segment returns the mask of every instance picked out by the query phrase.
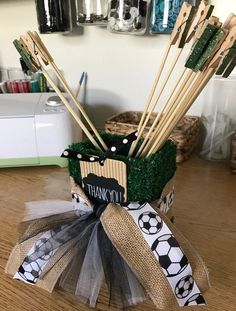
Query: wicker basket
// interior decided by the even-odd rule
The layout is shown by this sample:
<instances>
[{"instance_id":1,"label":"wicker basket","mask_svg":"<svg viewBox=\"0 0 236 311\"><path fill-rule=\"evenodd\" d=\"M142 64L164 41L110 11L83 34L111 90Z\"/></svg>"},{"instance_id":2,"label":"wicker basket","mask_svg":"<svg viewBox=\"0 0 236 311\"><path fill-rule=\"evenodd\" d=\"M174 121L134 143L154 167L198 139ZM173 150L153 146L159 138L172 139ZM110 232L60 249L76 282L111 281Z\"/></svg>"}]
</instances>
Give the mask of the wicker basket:
<instances>
[{"instance_id":1,"label":"wicker basket","mask_svg":"<svg viewBox=\"0 0 236 311\"><path fill-rule=\"evenodd\" d=\"M231 149L231 166L233 173L236 173L236 134L234 134L232 138Z\"/></svg>"},{"instance_id":2,"label":"wicker basket","mask_svg":"<svg viewBox=\"0 0 236 311\"><path fill-rule=\"evenodd\" d=\"M179 123L171 135L170 138L176 142L177 146L177 156L176 160L178 164L179 163L184 161L189 158L195 149L199 142L201 126L201 122L199 117L191 116L185 116ZM105 125L105 131L107 132L121 134L127 134L133 131L137 130L139 122L141 118L142 113L140 112L130 111L118 114L106 120ZM143 136L145 137L149 130L151 125L157 114L158 113L152 113L151 117L144 131Z\"/></svg>"}]
</instances>

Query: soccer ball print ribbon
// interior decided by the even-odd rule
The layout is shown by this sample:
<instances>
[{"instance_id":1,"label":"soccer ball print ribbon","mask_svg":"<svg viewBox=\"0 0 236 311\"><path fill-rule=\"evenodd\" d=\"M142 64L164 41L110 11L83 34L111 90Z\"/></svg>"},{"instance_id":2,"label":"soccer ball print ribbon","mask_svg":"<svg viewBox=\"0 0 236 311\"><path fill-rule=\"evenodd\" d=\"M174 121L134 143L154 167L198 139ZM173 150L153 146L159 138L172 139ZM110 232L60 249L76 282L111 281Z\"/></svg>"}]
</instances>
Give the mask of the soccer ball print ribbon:
<instances>
[{"instance_id":1,"label":"soccer ball print ribbon","mask_svg":"<svg viewBox=\"0 0 236 311\"><path fill-rule=\"evenodd\" d=\"M204 299L192 275L193 273L187 258L171 231L165 223L158 212L152 208L151 204L145 203L132 202L122 206L133 219L138 229L149 246L160 266L167 280L179 306L184 306L205 305ZM78 218L70 223L44 232L39 236L37 240L31 248L23 261L14 277L27 283L35 284L47 267L54 256L71 241L73 246L76 240L78 243L84 232L78 230L80 227L79 222L83 219L87 219L88 223L87 230L91 230L95 223L93 219L88 216L92 214L93 206L89 206L82 196L72 193L74 210Z\"/></svg>"},{"instance_id":2,"label":"soccer ball print ribbon","mask_svg":"<svg viewBox=\"0 0 236 311\"><path fill-rule=\"evenodd\" d=\"M184 253L179 244L170 230L158 213L147 203L138 205L131 202L126 208L127 211L132 217L143 236L143 237L150 247L154 255L158 261L169 283L177 301L180 307L198 305L205 305L205 301L192 275L192 269L185 254Z\"/></svg>"}]
</instances>

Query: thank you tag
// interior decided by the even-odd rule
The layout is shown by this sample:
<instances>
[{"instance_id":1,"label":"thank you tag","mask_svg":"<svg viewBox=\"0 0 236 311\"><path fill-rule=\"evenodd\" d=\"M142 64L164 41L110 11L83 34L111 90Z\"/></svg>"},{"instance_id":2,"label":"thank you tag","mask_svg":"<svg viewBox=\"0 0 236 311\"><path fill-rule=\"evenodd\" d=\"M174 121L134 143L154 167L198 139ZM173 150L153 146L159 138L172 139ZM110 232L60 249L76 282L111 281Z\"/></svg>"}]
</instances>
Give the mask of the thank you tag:
<instances>
[{"instance_id":1,"label":"thank you tag","mask_svg":"<svg viewBox=\"0 0 236 311\"><path fill-rule=\"evenodd\" d=\"M82 179L83 187L88 196L93 198L98 201L102 203L121 203L127 201L127 180L126 165L124 162L110 159L106 159L103 166L98 162L90 163L92 162L80 162L80 166Z\"/></svg>"}]
</instances>

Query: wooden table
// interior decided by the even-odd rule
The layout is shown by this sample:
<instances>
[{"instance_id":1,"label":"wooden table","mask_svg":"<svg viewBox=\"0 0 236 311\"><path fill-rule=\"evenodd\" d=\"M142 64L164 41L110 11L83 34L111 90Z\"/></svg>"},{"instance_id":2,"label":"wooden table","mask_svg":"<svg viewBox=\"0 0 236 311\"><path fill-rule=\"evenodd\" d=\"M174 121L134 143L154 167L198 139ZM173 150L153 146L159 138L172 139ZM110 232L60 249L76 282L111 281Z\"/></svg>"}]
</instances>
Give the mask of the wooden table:
<instances>
[{"instance_id":1,"label":"wooden table","mask_svg":"<svg viewBox=\"0 0 236 311\"><path fill-rule=\"evenodd\" d=\"M209 306L202 309L208 311L236 311L236 176L231 173L227 165L223 163L210 163L196 157L179 166L176 177L175 206L176 225L191 242L200 253L208 266L210 273L212 288L205 296ZM91 310L81 304L73 297L60 290L50 294L38 288L15 281L9 276L4 274L4 268L11 250L16 242L18 237L17 226L22 216L24 208L24 202L42 199L70 199L69 182L67 170L54 167L37 167L33 168L0 169L0 305L0 311L54 311ZM108 310L106 293L102 292L97 306L97 310ZM137 306L134 310L155 310L155 306L148 300L145 304ZM190 307L183 310L195 310Z\"/></svg>"}]
</instances>

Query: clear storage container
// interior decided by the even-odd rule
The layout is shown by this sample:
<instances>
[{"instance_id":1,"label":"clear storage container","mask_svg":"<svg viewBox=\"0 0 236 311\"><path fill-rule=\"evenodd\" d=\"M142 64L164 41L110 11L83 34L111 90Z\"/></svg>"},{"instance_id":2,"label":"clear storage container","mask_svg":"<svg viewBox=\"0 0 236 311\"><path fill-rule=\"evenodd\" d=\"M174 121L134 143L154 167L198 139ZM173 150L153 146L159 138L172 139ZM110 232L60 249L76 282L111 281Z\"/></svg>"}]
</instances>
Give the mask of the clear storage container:
<instances>
[{"instance_id":1,"label":"clear storage container","mask_svg":"<svg viewBox=\"0 0 236 311\"><path fill-rule=\"evenodd\" d=\"M139 0L109 0L108 21L108 28L111 32L120 33L134 34L138 35L142 35L146 32L148 20L148 13L149 1Z\"/></svg>"},{"instance_id":2,"label":"clear storage container","mask_svg":"<svg viewBox=\"0 0 236 311\"><path fill-rule=\"evenodd\" d=\"M201 146L200 156L206 159L216 161L228 160L230 156L230 150L231 138L235 131L236 127L236 101L235 97L236 81L236 76L233 76L227 79L215 77L209 84L203 93L200 98L203 102L202 120L204 127L202 147Z\"/></svg>"},{"instance_id":3,"label":"clear storage container","mask_svg":"<svg viewBox=\"0 0 236 311\"><path fill-rule=\"evenodd\" d=\"M71 0L36 0L36 7L38 23L39 27L39 31L41 34L48 33L68 32L72 31L71 5Z\"/></svg>"},{"instance_id":4,"label":"clear storage container","mask_svg":"<svg viewBox=\"0 0 236 311\"><path fill-rule=\"evenodd\" d=\"M150 26L149 30L151 34L162 33L167 34L171 33L173 29L181 8L185 0L152 0L151 9ZM196 5L196 1L194 0L192 0L186 1L192 5Z\"/></svg>"},{"instance_id":5,"label":"clear storage container","mask_svg":"<svg viewBox=\"0 0 236 311\"><path fill-rule=\"evenodd\" d=\"M76 2L77 16L77 24L81 25L106 25L107 21L108 5L108 1L106 0L77 0Z\"/></svg>"}]
</instances>

